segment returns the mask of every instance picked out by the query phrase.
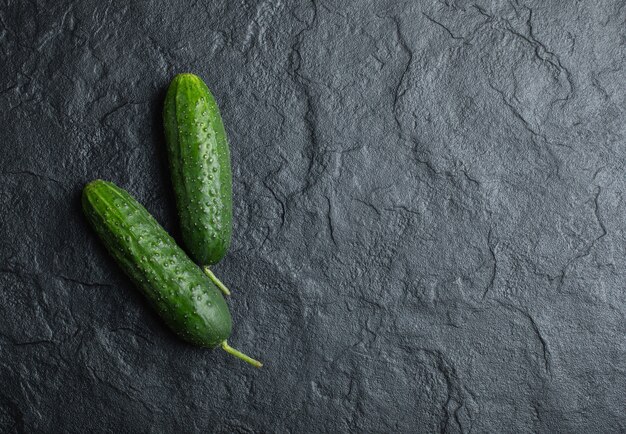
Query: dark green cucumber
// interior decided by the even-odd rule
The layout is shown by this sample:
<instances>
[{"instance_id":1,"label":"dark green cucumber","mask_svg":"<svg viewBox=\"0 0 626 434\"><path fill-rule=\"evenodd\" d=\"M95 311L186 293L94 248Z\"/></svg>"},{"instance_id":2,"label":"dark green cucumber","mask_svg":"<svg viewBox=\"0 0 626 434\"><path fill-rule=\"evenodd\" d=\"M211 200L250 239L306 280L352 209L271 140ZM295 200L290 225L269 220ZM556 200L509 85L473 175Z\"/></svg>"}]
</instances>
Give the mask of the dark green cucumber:
<instances>
[{"instance_id":1,"label":"dark green cucumber","mask_svg":"<svg viewBox=\"0 0 626 434\"><path fill-rule=\"evenodd\" d=\"M230 245L232 230L232 178L228 142L217 103L206 85L199 77L189 73L177 75L170 84L165 100L163 114L166 139L171 172L181 227L183 241L191 257L202 266L207 267L217 263L224 257ZM215 277L208 271L209 277L215 281Z\"/></svg>"},{"instance_id":2,"label":"dark green cucumber","mask_svg":"<svg viewBox=\"0 0 626 434\"><path fill-rule=\"evenodd\" d=\"M185 340L194 344L211 348L221 345L227 351L257 366L261 364L228 346L226 341L231 333L232 322L228 308L220 291L176 243L143 206L122 189L110 182L95 180L85 186L82 196L82 204L85 215L115 260L138 287L171 329Z\"/></svg>"}]
</instances>

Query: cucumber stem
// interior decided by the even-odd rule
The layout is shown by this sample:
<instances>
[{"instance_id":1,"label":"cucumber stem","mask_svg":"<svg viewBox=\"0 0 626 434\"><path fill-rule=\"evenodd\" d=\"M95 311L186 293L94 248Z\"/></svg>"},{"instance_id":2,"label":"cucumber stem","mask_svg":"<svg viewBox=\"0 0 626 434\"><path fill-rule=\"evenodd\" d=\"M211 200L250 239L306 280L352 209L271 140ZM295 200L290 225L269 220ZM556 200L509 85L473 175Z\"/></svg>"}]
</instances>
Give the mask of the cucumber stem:
<instances>
[{"instance_id":1,"label":"cucumber stem","mask_svg":"<svg viewBox=\"0 0 626 434\"><path fill-rule=\"evenodd\" d=\"M219 280L209 268L208 266L201 267L205 273L218 288L222 291L224 295L230 296L231 294L230 290Z\"/></svg>"},{"instance_id":2,"label":"cucumber stem","mask_svg":"<svg viewBox=\"0 0 626 434\"><path fill-rule=\"evenodd\" d=\"M229 346L226 340L224 340L221 345L224 350L228 353L254 366L258 368L263 366L261 362L256 360L237 350Z\"/></svg>"}]
</instances>

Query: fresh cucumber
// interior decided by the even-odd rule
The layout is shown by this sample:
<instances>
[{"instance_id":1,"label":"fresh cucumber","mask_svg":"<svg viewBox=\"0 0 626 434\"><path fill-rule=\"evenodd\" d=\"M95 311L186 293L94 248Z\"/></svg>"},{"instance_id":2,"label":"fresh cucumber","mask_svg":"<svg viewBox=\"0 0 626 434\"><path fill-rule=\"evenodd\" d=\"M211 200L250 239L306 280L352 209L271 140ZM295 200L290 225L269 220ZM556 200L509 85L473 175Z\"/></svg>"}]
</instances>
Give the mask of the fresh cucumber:
<instances>
[{"instance_id":1,"label":"fresh cucumber","mask_svg":"<svg viewBox=\"0 0 626 434\"><path fill-rule=\"evenodd\" d=\"M171 82L166 95L163 112L164 126L172 179L179 216L183 242L188 252L195 261L202 266L207 274L222 291L229 295L228 289L215 277L208 267L217 263L224 257L230 245L232 230L232 179L228 141L217 103L205 83L196 75L187 73L177 75Z\"/></svg>"},{"instance_id":2,"label":"fresh cucumber","mask_svg":"<svg viewBox=\"0 0 626 434\"><path fill-rule=\"evenodd\" d=\"M256 366L261 364L227 345L227 339L231 333L231 316L222 294L150 214L147 210L124 190L109 182L96 179L85 186L82 196L82 204L85 215L115 260L139 288L171 329L185 340L194 344L211 348L221 345L228 352Z\"/></svg>"}]
</instances>

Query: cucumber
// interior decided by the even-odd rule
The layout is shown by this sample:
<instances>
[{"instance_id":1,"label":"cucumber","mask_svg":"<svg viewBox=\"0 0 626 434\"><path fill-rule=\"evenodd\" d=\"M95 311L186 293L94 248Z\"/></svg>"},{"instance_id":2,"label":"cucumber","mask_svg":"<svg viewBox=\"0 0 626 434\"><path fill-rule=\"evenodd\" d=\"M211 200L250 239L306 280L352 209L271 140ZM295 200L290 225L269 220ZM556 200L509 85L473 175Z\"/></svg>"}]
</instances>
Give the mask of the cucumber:
<instances>
[{"instance_id":1,"label":"cucumber","mask_svg":"<svg viewBox=\"0 0 626 434\"><path fill-rule=\"evenodd\" d=\"M232 233L232 177L228 142L217 103L205 83L196 75L186 73L177 75L171 82L166 95L163 112L164 127L172 179L180 222L183 242L190 256L201 265L207 274L222 291L229 295L228 289L210 271L209 266L216 264L225 256L230 245Z\"/></svg>"},{"instance_id":2,"label":"cucumber","mask_svg":"<svg viewBox=\"0 0 626 434\"><path fill-rule=\"evenodd\" d=\"M112 183L96 179L85 186L82 196L82 207L88 220L112 256L145 296L169 327L183 339L193 344L210 348L220 345L228 352L256 366L262 366L259 362L230 347L227 342L232 326L231 316L222 294L210 280L186 254L150 214L147 210L124 190Z\"/></svg>"}]
</instances>

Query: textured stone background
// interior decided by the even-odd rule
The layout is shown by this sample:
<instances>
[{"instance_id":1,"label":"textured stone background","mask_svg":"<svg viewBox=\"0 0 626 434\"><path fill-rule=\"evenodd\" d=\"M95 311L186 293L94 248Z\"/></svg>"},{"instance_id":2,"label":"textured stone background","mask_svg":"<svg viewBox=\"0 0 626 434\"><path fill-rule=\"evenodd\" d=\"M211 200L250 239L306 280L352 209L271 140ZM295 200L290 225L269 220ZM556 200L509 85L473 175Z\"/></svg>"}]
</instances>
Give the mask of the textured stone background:
<instances>
[{"instance_id":1,"label":"textured stone background","mask_svg":"<svg viewBox=\"0 0 626 434\"><path fill-rule=\"evenodd\" d=\"M626 122L626 9L624 1L321 1L84 1L4 0L0 6L0 432L71 432L617 432L626 430ZM175 236L179 237L165 157L160 114L166 86L176 72L201 74L217 96L231 141L234 176L235 229L232 251L216 269L235 293L229 301L235 322L232 344L267 363L258 371L220 352L193 348L177 340L162 324L102 248L82 217L79 200L82 185L99 176L129 189Z\"/></svg>"}]
</instances>

